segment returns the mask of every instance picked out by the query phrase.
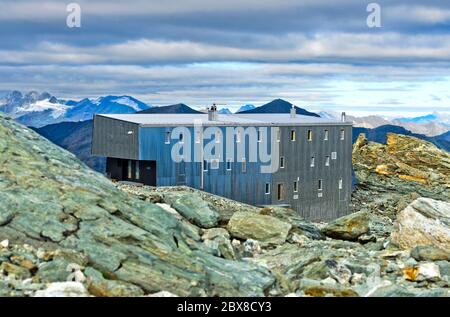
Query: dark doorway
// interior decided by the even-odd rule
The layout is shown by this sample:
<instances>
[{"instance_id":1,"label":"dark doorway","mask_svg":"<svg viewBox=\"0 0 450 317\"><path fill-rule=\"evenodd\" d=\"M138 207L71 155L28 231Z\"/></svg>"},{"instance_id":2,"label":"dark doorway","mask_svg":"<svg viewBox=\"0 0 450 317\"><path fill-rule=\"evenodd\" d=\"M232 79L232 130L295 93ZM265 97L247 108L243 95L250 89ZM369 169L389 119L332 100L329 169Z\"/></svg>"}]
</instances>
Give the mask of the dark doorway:
<instances>
[{"instance_id":1,"label":"dark doorway","mask_svg":"<svg viewBox=\"0 0 450 317\"><path fill-rule=\"evenodd\" d=\"M151 186L156 186L156 161L140 161L141 179L140 181L146 185Z\"/></svg>"},{"instance_id":2,"label":"dark doorway","mask_svg":"<svg viewBox=\"0 0 450 317\"><path fill-rule=\"evenodd\" d=\"M156 161L142 161L122 159L112 158L107 158L107 163L106 170L107 176L114 180L121 181L128 181L132 182L141 183L151 186L156 186Z\"/></svg>"}]
</instances>

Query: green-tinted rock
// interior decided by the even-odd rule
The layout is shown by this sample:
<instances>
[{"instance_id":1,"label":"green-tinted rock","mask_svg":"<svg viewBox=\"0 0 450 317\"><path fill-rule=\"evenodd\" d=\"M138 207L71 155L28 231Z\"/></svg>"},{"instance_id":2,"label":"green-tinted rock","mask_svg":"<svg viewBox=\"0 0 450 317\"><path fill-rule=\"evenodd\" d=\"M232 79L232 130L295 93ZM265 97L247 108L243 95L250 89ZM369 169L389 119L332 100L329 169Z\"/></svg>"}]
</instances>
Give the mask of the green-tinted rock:
<instances>
[{"instance_id":1,"label":"green-tinted rock","mask_svg":"<svg viewBox=\"0 0 450 317\"><path fill-rule=\"evenodd\" d=\"M259 241L262 246L273 245L278 245L284 243L292 226L288 223L282 221L276 218L269 216L244 212L238 212L233 215L228 224L228 230L233 237L246 240L251 239Z\"/></svg>"},{"instance_id":2,"label":"green-tinted rock","mask_svg":"<svg viewBox=\"0 0 450 317\"><path fill-rule=\"evenodd\" d=\"M367 212L358 212L340 218L326 225L322 230L324 234L332 238L345 240L356 241L358 237L368 232L369 230L369 216Z\"/></svg>"},{"instance_id":3,"label":"green-tinted rock","mask_svg":"<svg viewBox=\"0 0 450 317\"><path fill-rule=\"evenodd\" d=\"M426 245L428 246L418 246L412 249L411 252L411 256L415 259L419 261L439 261L441 260L450 261L450 250L446 250L440 249L435 246L431 245Z\"/></svg>"},{"instance_id":4,"label":"green-tinted rock","mask_svg":"<svg viewBox=\"0 0 450 317\"><path fill-rule=\"evenodd\" d=\"M168 194L164 196L164 200L167 202L175 209L184 217L191 222L196 225L203 228L210 228L214 227L218 224L219 220L219 214L195 192L190 194Z\"/></svg>"},{"instance_id":5,"label":"green-tinted rock","mask_svg":"<svg viewBox=\"0 0 450 317\"><path fill-rule=\"evenodd\" d=\"M316 297L334 296L335 297L359 297L358 293L350 287L343 286L336 283L332 283L328 282L311 280L307 279L303 279L300 284L299 290L300 290L306 295Z\"/></svg>"},{"instance_id":6,"label":"green-tinted rock","mask_svg":"<svg viewBox=\"0 0 450 317\"><path fill-rule=\"evenodd\" d=\"M102 274L98 271L90 267L89 267L84 270L84 273L87 278L88 291L91 294L98 297L122 297L141 296L145 294L142 289L132 284L116 280L109 280L104 278Z\"/></svg>"},{"instance_id":7,"label":"green-tinted rock","mask_svg":"<svg viewBox=\"0 0 450 317\"><path fill-rule=\"evenodd\" d=\"M231 245L230 238L228 231L222 228L215 228L211 229L206 229L203 234L202 238L205 244L210 248L214 250L216 255L224 257L226 259L235 260L236 256L234 252L233 246Z\"/></svg>"}]
</instances>

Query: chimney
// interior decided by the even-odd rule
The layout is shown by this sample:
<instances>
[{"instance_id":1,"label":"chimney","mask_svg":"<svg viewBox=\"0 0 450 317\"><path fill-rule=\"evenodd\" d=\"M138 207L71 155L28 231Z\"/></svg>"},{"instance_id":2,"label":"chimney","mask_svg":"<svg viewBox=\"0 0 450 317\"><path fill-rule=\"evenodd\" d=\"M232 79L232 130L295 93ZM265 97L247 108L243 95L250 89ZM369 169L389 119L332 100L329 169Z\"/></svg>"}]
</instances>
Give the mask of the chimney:
<instances>
[{"instance_id":1,"label":"chimney","mask_svg":"<svg viewBox=\"0 0 450 317\"><path fill-rule=\"evenodd\" d=\"M346 113L344 112L342 112L341 116L341 120L342 122L346 122Z\"/></svg>"},{"instance_id":2,"label":"chimney","mask_svg":"<svg viewBox=\"0 0 450 317\"><path fill-rule=\"evenodd\" d=\"M290 110L290 116L291 118L295 118L296 116L296 110L294 105L293 104Z\"/></svg>"},{"instance_id":3,"label":"chimney","mask_svg":"<svg viewBox=\"0 0 450 317\"><path fill-rule=\"evenodd\" d=\"M217 108L215 104L212 104L214 105L210 107L212 108L208 108L208 121L213 121L217 120Z\"/></svg>"}]
</instances>

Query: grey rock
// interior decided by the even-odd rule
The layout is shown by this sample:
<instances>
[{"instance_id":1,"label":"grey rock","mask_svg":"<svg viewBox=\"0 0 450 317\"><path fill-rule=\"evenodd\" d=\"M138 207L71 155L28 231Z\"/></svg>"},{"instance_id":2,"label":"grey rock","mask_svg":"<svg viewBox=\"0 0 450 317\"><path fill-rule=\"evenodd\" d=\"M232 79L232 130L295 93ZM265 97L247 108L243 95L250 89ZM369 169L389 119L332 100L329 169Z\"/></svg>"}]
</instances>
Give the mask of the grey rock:
<instances>
[{"instance_id":1,"label":"grey rock","mask_svg":"<svg viewBox=\"0 0 450 317\"><path fill-rule=\"evenodd\" d=\"M369 216L367 212L359 212L357 213L351 214L340 218L326 225L322 230L325 235L332 238L346 240L355 241L362 235L369 231Z\"/></svg>"},{"instance_id":2,"label":"grey rock","mask_svg":"<svg viewBox=\"0 0 450 317\"><path fill-rule=\"evenodd\" d=\"M168 203L175 209L184 217L189 221L198 226L204 228L211 228L217 226L219 219L219 214L207 203L196 193L192 193L188 194L168 194L164 195L164 200Z\"/></svg>"}]
</instances>

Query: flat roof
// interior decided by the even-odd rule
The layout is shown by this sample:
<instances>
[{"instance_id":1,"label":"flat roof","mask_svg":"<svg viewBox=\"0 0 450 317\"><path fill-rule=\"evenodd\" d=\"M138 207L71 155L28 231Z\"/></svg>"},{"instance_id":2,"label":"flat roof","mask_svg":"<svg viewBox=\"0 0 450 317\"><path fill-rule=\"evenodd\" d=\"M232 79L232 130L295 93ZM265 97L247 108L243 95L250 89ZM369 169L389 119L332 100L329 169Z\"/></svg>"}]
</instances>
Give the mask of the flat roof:
<instances>
[{"instance_id":1,"label":"flat roof","mask_svg":"<svg viewBox=\"0 0 450 317\"><path fill-rule=\"evenodd\" d=\"M217 120L210 121L207 114L200 114L99 114L99 116L137 124L143 127L162 126L191 126L195 124L201 124L205 126L290 126L313 125L352 125L351 121L342 122L342 121L303 115L296 115L293 119L289 113L279 114L217 114Z\"/></svg>"}]
</instances>

